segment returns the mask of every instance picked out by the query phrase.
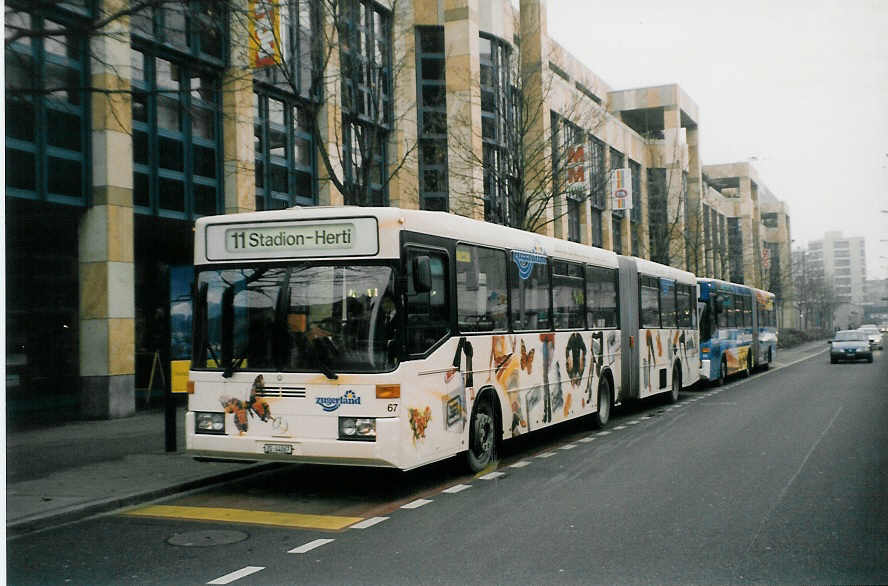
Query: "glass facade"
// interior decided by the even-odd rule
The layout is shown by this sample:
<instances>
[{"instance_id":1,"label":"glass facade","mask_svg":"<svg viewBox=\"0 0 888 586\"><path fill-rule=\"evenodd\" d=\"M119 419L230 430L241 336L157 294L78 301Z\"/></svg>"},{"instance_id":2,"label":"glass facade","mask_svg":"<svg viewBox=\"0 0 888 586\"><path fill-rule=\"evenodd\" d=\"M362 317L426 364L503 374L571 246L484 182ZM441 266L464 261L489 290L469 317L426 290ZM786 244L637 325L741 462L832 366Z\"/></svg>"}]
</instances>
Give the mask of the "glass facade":
<instances>
[{"instance_id":1,"label":"glass facade","mask_svg":"<svg viewBox=\"0 0 888 586\"><path fill-rule=\"evenodd\" d=\"M416 37L417 59L417 88L419 155L420 209L446 211L449 207L448 188L447 124L444 39L444 27L417 27Z\"/></svg>"},{"instance_id":2,"label":"glass facade","mask_svg":"<svg viewBox=\"0 0 888 586\"><path fill-rule=\"evenodd\" d=\"M13 11L8 6L5 15L6 48L5 54L6 130L6 192L9 196L82 206L87 204L89 147L87 136L89 121L89 97L85 90L89 72L89 56L85 37L72 33L81 24L76 15L54 14L54 20L40 15ZM67 32L59 33L52 32L61 29Z\"/></svg>"},{"instance_id":3,"label":"glass facade","mask_svg":"<svg viewBox=\"0 0 888 586\"><path fill-rule=\"evenodd\" d=\"M258 89L253 95L256 206L256 210L279 209L297 205L312 205L316 202L314 180L315 158L310 123L306 109L300 101L275 95L271 96Z\"/></svg>"},{"instance_id":4,"label":"glass facade","mask_svg":"<svg viewBox=\"0 0 888 586\"><path fill-rule=\"evenodd\" d=\"M511 48L505 41L482 33L479 40L480 54L481 114L484 197L484 217L486 221L509 225L511 221L510 199L516 172L516 159L514 151L510 151L509 146L515 139L516 118L514 89L511 80Z\"/></svg>"}]
</instances>

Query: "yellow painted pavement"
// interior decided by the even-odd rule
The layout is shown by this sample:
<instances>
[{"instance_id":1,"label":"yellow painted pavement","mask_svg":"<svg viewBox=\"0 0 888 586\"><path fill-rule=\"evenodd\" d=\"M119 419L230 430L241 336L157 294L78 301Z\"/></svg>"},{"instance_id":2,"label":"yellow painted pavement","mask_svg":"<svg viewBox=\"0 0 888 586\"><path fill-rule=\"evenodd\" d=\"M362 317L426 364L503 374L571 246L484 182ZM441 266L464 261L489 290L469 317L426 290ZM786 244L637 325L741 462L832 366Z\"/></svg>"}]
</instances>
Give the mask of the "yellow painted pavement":
<instances>
[{"instance_id":1,"label":"yellow painted pavement","mask_svg":"<svg viewBox=\"0 0 888 586\"><path fill-rule=\"evenodd\" d=\"M158 505L153 505L124 513L129 516L168 518L267 525L296 528L336 530L341 530L364 519L361 517L353 517L326 515L318 515L211 507L201 507Z\"/></svg>"}]
</instances>

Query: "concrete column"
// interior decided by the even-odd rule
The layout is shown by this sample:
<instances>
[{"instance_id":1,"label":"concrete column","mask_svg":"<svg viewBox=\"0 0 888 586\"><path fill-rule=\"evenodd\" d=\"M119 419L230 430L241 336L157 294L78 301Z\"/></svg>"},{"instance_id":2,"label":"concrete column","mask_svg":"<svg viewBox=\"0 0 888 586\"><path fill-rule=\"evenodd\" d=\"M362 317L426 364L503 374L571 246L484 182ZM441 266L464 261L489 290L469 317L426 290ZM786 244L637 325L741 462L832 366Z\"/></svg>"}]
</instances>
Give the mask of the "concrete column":
<instances>
[{"instance_id":1,"label":"concrete column","mask_svg":"<svg viewBox=\"0 0 888 586\"><path fill-rule=\"evenodd\" d=\"M682 269L686 268L685 239L685 223L683 209L684 204L682 191L683 153L684 143L682 139L681 116L679 106L669 106L664 109L664 129L665 143L664 150L667 190L667 220L670 226L669 241L669 251L670 265Z\"/></svg>"},{"instance_id":2,"label":"concrete column","mask_svg":"<svg viewBox=\"0 0 888 586\"><path fill-rule=\"evenodd\" d=\"M480 68L478 14L478 0L444 0L445 38L445 68L447 99L448 143L448 178L450 193L449 209L452 213L477 219L484 219L483 192L483 158L480 93Z\"/></svg>"},{"instance_id":3,"label":"concrete column","mask_svg":"<svg viewBox=\"0 0 888 586\"><path fill-rule=\"evenodd\" d=\"M391 178L388 187L389 204L394 207L409 209L420 209L419 180L419 156L417 131L418 106L416 77L415 28L416 16L413 2L399 2L394 5L396 11L393 16L393 51L392 61L397 72L394 87L394 110L393 130L389 137L388 152L389 174Z\"/></svg>"},{"instance_id":4,"label":"concrete column","mask_svg":"<svg viewBox=\"0 0 888 586\"><path fill-rule=\"evenodd\" d=\"M225 200L225 213L255 211L255 168L253 104L253 74L248 57L249 34L242 14L232 14L230 22L230 66L225 72L222 79L224 184Z\"/></svg>"},{"instance_id":5,"label":"concrete column","mask_svg":"<svg viewBox=\"0 0 888 586\"><path fill-rule=\"evenodd\" d=\"M641 182L641 201L632 203L640 207L640 212L641 218L637 228L641 231L638 238L639 247L640 251L632 251L633 255L641 258L650 259L650 242L649 238L650 230L648 205L649 207L649 197L647 177L648 173L647 167L641 166L640 176L637 180Z\"/></svg>"},{"instance_id":6,"label":"concrete column","mask_svg":"<svg viewBox=\"0 0 888 586\"><path fill-rule=\"evenodd\" d=\"M91 85L101 90L92 93L92 206L84 213L79 226L79 310L80 328L79 351L81 412L87 418L114 418L132 415L135 410L135 332L132 147L132 106L129 92L131 79L130 62L129 17L123 17L110 22L101 33L91 39ZM99 13L114 13L124 9L126 3L121 0L106 0L99 5Z\"/></svg>"},{"instance_id":7,"label":"concrete column","mask_svg":"<svg viewBox=\"0 0 888 586\"><path fill-rule=\"evenodd\" d=\"M699 132L697 127L686 129L688 152L688 172L686 206L688 224L685 230L689 238L688 254L688 270L702 275L705 271L705 247L702 214L703 193L702 170L699 150Z\"/></svg>"},{"instance_id":8,"label":"concrete column","mask_svg":"<svg viewBox=\"0 0 888 586\"><path fill-rule=\"evenodd\" d=\"M614 247L613 217L612 210L612 202L610 194L610 179L607 180L605 192L605 209L601 212L602 220L602 248L613 251ZM610 172L610 149L606 144L603 151L605 161L604 167L609 175Z\"/></svg>"},{"instance_id":9,"label":"concrete column","mask_svg":"<svg viewBox=\"0 0 888 586\"><path fill-rule=\"evenodd\" d=\"M758 273L757 268L758 244L755 240L754 229L757 234L757 227L753 227L755 206L752 196L752 182L748 175L740 178L740 188L739 186L741 212L739 217L740 231L743 236L742 259L743 266L744 284L758 286Z\"/></svg>"}]
</instances>

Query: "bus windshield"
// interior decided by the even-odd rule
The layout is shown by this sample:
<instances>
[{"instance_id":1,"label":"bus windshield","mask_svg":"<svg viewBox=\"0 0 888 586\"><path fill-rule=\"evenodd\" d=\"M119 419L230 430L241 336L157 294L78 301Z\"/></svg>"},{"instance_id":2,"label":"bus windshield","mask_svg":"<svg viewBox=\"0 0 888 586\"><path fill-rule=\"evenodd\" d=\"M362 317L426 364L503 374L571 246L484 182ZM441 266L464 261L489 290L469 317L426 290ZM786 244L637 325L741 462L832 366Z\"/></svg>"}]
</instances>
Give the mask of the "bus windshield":
<instances>
[{"instance_id":1,"label":"bus windshield","mask_svg":"<svg viewBox=\"0 0 888 586\"><path fill-rule=\"evenodd\" d=\"M384 265L304 264L203 270L197 276L193 368L224 370L223 376L230 376L236 369L294 371L320 371L330 378L337 378L336 372L381 372L393 370L397 364L397 339L398 307L394 290L395 274L393 267Z\"/></svg>"}]
</instances>

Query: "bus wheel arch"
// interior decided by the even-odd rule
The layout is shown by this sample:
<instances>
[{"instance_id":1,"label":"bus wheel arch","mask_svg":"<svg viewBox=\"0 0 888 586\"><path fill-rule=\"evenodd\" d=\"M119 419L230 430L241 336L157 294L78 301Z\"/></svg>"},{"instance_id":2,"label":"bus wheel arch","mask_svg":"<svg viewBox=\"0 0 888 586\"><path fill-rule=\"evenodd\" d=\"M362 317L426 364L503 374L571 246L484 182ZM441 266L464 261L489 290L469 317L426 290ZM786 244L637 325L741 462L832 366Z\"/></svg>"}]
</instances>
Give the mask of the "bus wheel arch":
<instances>
[{"instance_id":1,"label":"bus wheel arch","mask_svg":"<svg viewBox=\"0 0 888 586\"><path fill-rule=\"evenodd\" d=\"M477 398L474 402L469 420L468 447L466 451L466 461L469 468L473 473L479 472L496 461L499 442L502 435L502 412L499 399L494 389L490 387L485 387L480 390Z\"/></svg>"},{"instance_id":2,"label":"bus wheel arch","mask_svg":"<svg viewBox=\"0 0 888 586\"><path fill-rule=\"evenodd\" d=\"M596 411L592 416L592 424L597 429L601 429L607 426L610 419L611 412L615 402L615 393L614 389L613 376L609 369L602 373L599 379L597 398L598 403ZM606 395L603 403L602 401L602 395Z\"/></svg>"},{"instance_id":3,"label":"bus wheel arch","mask_svg":"<svg viewBox=\"0 0 888 586\"><path fill-rule=\"evenodd\" d=\"M682 383L682 369L680 360L676 360L673 364L672 373L672 378L670 391L666 395L666 399L668 403L675 403L678 401Z\"/></svg>"}]
</instances>

